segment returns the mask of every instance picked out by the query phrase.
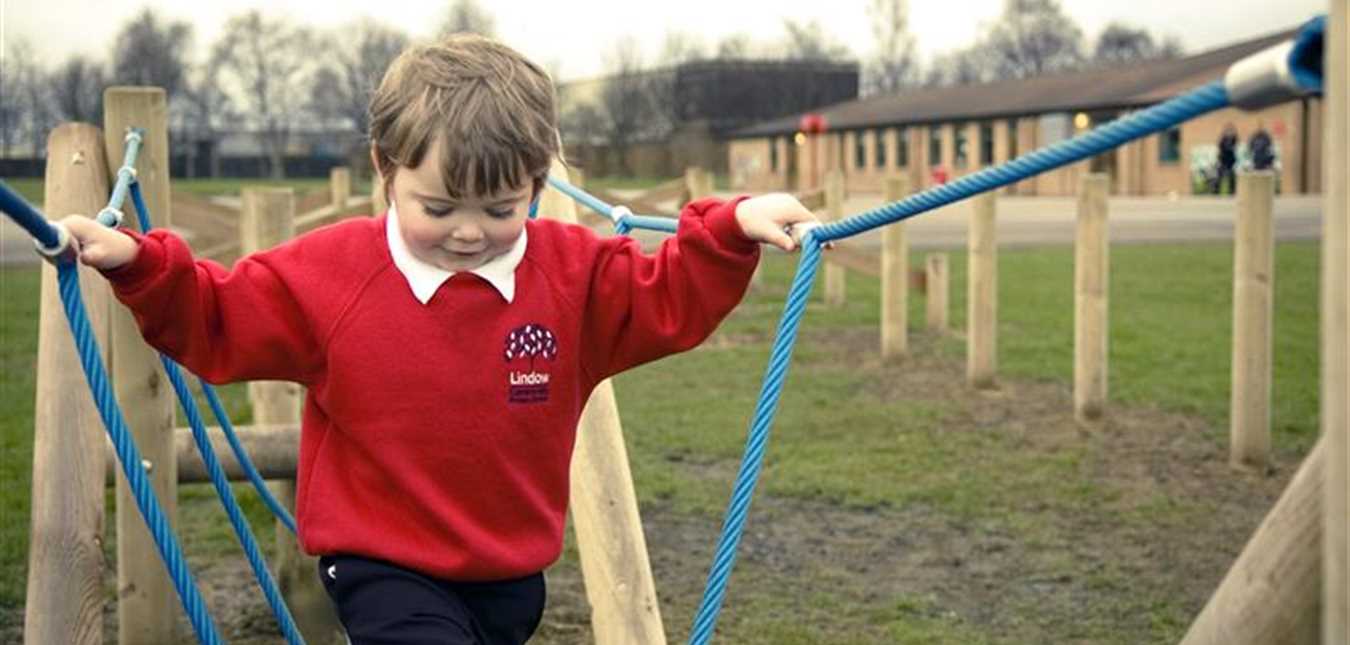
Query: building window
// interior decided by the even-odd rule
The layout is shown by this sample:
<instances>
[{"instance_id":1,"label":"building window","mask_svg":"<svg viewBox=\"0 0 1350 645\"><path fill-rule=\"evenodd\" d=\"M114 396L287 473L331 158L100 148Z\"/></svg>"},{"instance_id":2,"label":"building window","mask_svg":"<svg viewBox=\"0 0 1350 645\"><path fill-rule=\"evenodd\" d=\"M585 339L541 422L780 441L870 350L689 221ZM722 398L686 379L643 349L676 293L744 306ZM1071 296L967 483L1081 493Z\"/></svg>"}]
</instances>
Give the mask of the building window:
<instances>
[{"instance_id":1,"label":"building window","mask_svg":"<svg viewBox=\"0 0 1350 645\"><path fill-rule=\"evenodd\" d=\"M778 152L779 140L777 137L772 137L769 142L769 163L771 171L775 173L779 171L779 156Z\"/></svg>"},{"instance_id":2,"label":"building window","mask_svg":"<svg viewBox=\"0 0 1350 645\"><path fill-rule=\"evenodd\" d=\"M981 166L991 166L994 162L994 132L993 124L989 122L980 123L979 133L980 139L980 162Z\"/></svg>"},{"instance_id":3,"label":"building window","mask_svg":"<svg viewBox=\"0 0 1350 645\"><path fill-rule=\"evenodd\" d=\"M1175 127L1159 134L1159 145L1158 162L1164 164L1174 164L1180 162L1181 140L1181 131L1179 127Z\"/></svg>"},{"instance_id":4,"label":"building window","mask_svg":"<svg viewBox=\"0 0 1350 645\"><path fill-rule=\"evenodd\" d=\"M887 164L887 147L885 139L885 130L879 129L873 131L874 138L875 160L875 166L878 168L885 168Z\"/></svg>"},{"instance_id":5,"label":"building window","mask_svg":"<svg viewBox=\"0 0 1350 645\"><path fill-rule=\"evenodd\" d=\"M941 165L943 156L942 152L942 134L940 125L929 126L928 157L929 166L935 167Z\"/></svg>"},{"instance_id":6,"label":"building window","mask_svg":"<svg viewBox=\"0 0 1350 645\"><path fill-rule=\"evenodd\" d=\"M954 166L957 168L965 168L968 164L968 152L967 129L966 124L962 123L958 123L953 126L954 134Z\"/></svg>"},{"instance_id":7,"label":"building window","mask_svg":"<svg viewBox=\"0 0 1350 645\"><path fill-rule=\"evenodd\" d=\"M864 131L858 131L853 134L854 143L855 161L854 167L860 170L866 168L866 139Z\"/></svg>"},{"instance_id":8,"label":"building window","mask_svg":"<svg viewBox=\"0 0 1350 645\"><path fill-rule=\"evenodd\" d=\"M909 135L908 128L903 127L896 130L897 152L897 167L904 168L908 167L909 163Z\"/></svg>"}]
</instances>

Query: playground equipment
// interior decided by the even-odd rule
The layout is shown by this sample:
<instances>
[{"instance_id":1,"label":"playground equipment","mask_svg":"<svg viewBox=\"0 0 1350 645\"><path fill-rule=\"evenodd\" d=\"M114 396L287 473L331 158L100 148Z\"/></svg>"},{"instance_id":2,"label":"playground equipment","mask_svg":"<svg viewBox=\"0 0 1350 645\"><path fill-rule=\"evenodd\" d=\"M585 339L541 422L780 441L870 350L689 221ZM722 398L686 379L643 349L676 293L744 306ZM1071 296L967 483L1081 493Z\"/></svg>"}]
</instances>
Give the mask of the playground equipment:
<instances>
[{"instance_id":1,"label":"playground equipment","mask_svg":"<svg viewBox=\"0 0 1350 645\"><path fill-rule=\"evenodd\" d=\"M1323 416L1324 438L1195 624L1186 642L1236 642L1230 638L1255 634L1257 643L1309 631L1308 597L1317 595L1296 581L1287 589L1247 588L1254 577L1264 582L1290 566L1284 554L1300 563L1294 574L1322 570L1322 639L1329 643L1346 642L1345 447L1345 288L1346 134L1345 71L1346 2L1333 2L1329 54L1327 149L1330 153L1325 235ZM1084 159L1129 140L1157 132L1195 116L1231 104L1250 108L1302 92L1321 91L1324 21L1320 19L1305 27L1296 41L1234 67L1225 84L1216 83L1109 124L1084 135L862 214L801 232L802 257L778 331L744 457L705 592L689 641L704 644L711 639L785 378L799 321L825 244L904 219L1009 184L1054 167ZM147 484L139 454L116 410L87 320L80 307L78 278L61 230L7 191L0 190L0 207L26 227L56 264L68 315L86 373L143 515L154 531L185 608L202 642L219 642L181 563L181 557ZM610 218L618 229L669 226L664 222L649 222L625 209L573 195ZM1321 567L1297 553L1310 531L1321 531L1324 545ZM119 173L119 186L124 175L139 212L143 211L134 172ZM1293 533L1279 531L1281 521L1295 511L1303 519ZM657 630L643 629L644 636L621 642L662 642L657 614ZM1325 490L1324 512L1308 511L1304 501L1319 498ZM971 366L972 381L979 385L988 365ZM643 604L649 597L644 589L635 594ZM284 607L277 618L286 632ZM206 462L209 442L200 442ZM553 185L565 191L566 183L555 179ZM633 594L631 588L614 594Z\"/></svg>"}]
</instances>

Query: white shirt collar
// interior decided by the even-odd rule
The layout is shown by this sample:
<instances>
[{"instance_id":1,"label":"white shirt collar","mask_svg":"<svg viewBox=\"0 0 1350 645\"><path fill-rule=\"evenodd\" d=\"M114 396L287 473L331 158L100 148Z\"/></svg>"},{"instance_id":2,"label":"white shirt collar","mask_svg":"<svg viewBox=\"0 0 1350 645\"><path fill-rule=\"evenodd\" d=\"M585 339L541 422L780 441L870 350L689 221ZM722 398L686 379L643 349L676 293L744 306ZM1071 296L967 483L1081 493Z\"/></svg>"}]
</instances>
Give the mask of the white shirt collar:
<instances>
[{"instance_id":1,"label":"white shirt collar","mask_svg":"<svg viewBox=\"0 0 1350 645\"><path fill-rule=\"evenodd\" d=\"M402 238L397 221L396 208L391 204L388 210L386 226L386 234L389 250L395 265L407 281L415 297L425 306L442 284L455 273L424 262L413 255ZM523 257L527 246L527 234L523 228L520 235L509 251L470 271L489 282L509 304L513 301L515 286L515 270Z\"/></svg>"}]
</instances>

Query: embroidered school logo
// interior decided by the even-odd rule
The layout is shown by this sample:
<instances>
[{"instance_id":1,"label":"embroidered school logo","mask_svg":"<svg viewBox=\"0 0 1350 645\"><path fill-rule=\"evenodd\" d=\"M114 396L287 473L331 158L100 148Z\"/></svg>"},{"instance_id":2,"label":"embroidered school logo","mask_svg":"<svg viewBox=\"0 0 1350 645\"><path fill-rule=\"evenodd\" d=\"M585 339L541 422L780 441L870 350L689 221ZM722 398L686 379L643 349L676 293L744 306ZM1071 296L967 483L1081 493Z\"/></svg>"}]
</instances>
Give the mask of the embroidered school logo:
<instances>
[{"instance_id":1,"label":"embroidered school logo","mask_svg":"<svg viewBox=\"0 0 1350 645\"><path fill-rule=\"evenodd\" d=\"M558 351L556 338L551 331L537 323L530 323L512 330L506 337L504 357L508 365L528 359L528 372L510 368L508 373L509 385L508 401L514 403L532 403L548 401L550 373L536 371L536 364L539 359L550 361L556 360Z\"/></svg>"}]
</instances>

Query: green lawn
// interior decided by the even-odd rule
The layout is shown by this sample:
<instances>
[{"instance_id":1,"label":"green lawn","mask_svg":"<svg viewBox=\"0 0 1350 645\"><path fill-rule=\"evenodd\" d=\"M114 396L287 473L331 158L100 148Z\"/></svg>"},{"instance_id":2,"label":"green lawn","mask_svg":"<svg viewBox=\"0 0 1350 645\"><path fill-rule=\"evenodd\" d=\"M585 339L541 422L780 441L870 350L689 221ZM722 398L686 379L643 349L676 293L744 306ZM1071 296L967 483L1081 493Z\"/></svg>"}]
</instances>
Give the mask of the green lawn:
<instances>
[{"instance_id":1,"label":"green lawn","mask_svg":"<svg viewBox=\"0 0 1350 645\"><path fill-rule=\"evenodd\" d=\"M1041 497L1084 509L1098 507L1108 492L1084 486L1076 476L1084 455L1077 450L1040 454L1011 438L977 434L941 435L942 421L959 412L937 405L879 400L869 393L871 375L839 360L825 337L877 329L879 282L851 274L847 306L834 310L813 303L806 316L778 418L792 420L791 429L777 430L760 493L862 508L918 503L964 521L994 523L1027 540L1038 540L1051 530L1015 500ZM727 501L727 476L690 477L688 462L720 467L738 461L794 260L773 254L766 263L763 289L754 293L718 333L738 342L682 355L620 376L616 382L628 444L641 502L719 517ZM1227 418L1231 332L1232 252L1229 245L1116 246L1111 250L1110 395L1112 403L1158 407L1197 415L1210 422L1215 445L1223 445ZM23 604L27 554L38 270L6 267L0 273L0 456L0 618ZM1050 248L1000 251L999 378L1070 382L1072 371L1072 249ZM1318 244L1285 242L1277 247L1273 418L1276 450L1285 456L1304 452L1317 436ZM904 598L856 619L880 621L898 642L980 642L931 606L931 598ZM1121 607L1155 617L1164 635L1175 640L1189 619L1171 600L1131 595L1128 573L1107 568L1100 572L1102 586L1120 587ZM219 510L193 502L211 495L204 486L184 491L185 534L221 550L237 549ZM771 618L781 610L765 598L763 606L741 607L726 628L734 634L781 635L781 642L810 642L821 635L794 631ZM964 325L965 254L951 253L953 327ZM237 488L263 543L271 544L268 516L252 494ZM922 298L911 299L911 327L923 325ZM226 395L236 413L244 412L243 393L235 386ZM1082 627L1091 643L1107 637L1089 620ZM964 344L952 339L942 350L959 358ZM1136 518L1122 515L1111 520L1124 524Z\"/></svg>"}]
</instances>

